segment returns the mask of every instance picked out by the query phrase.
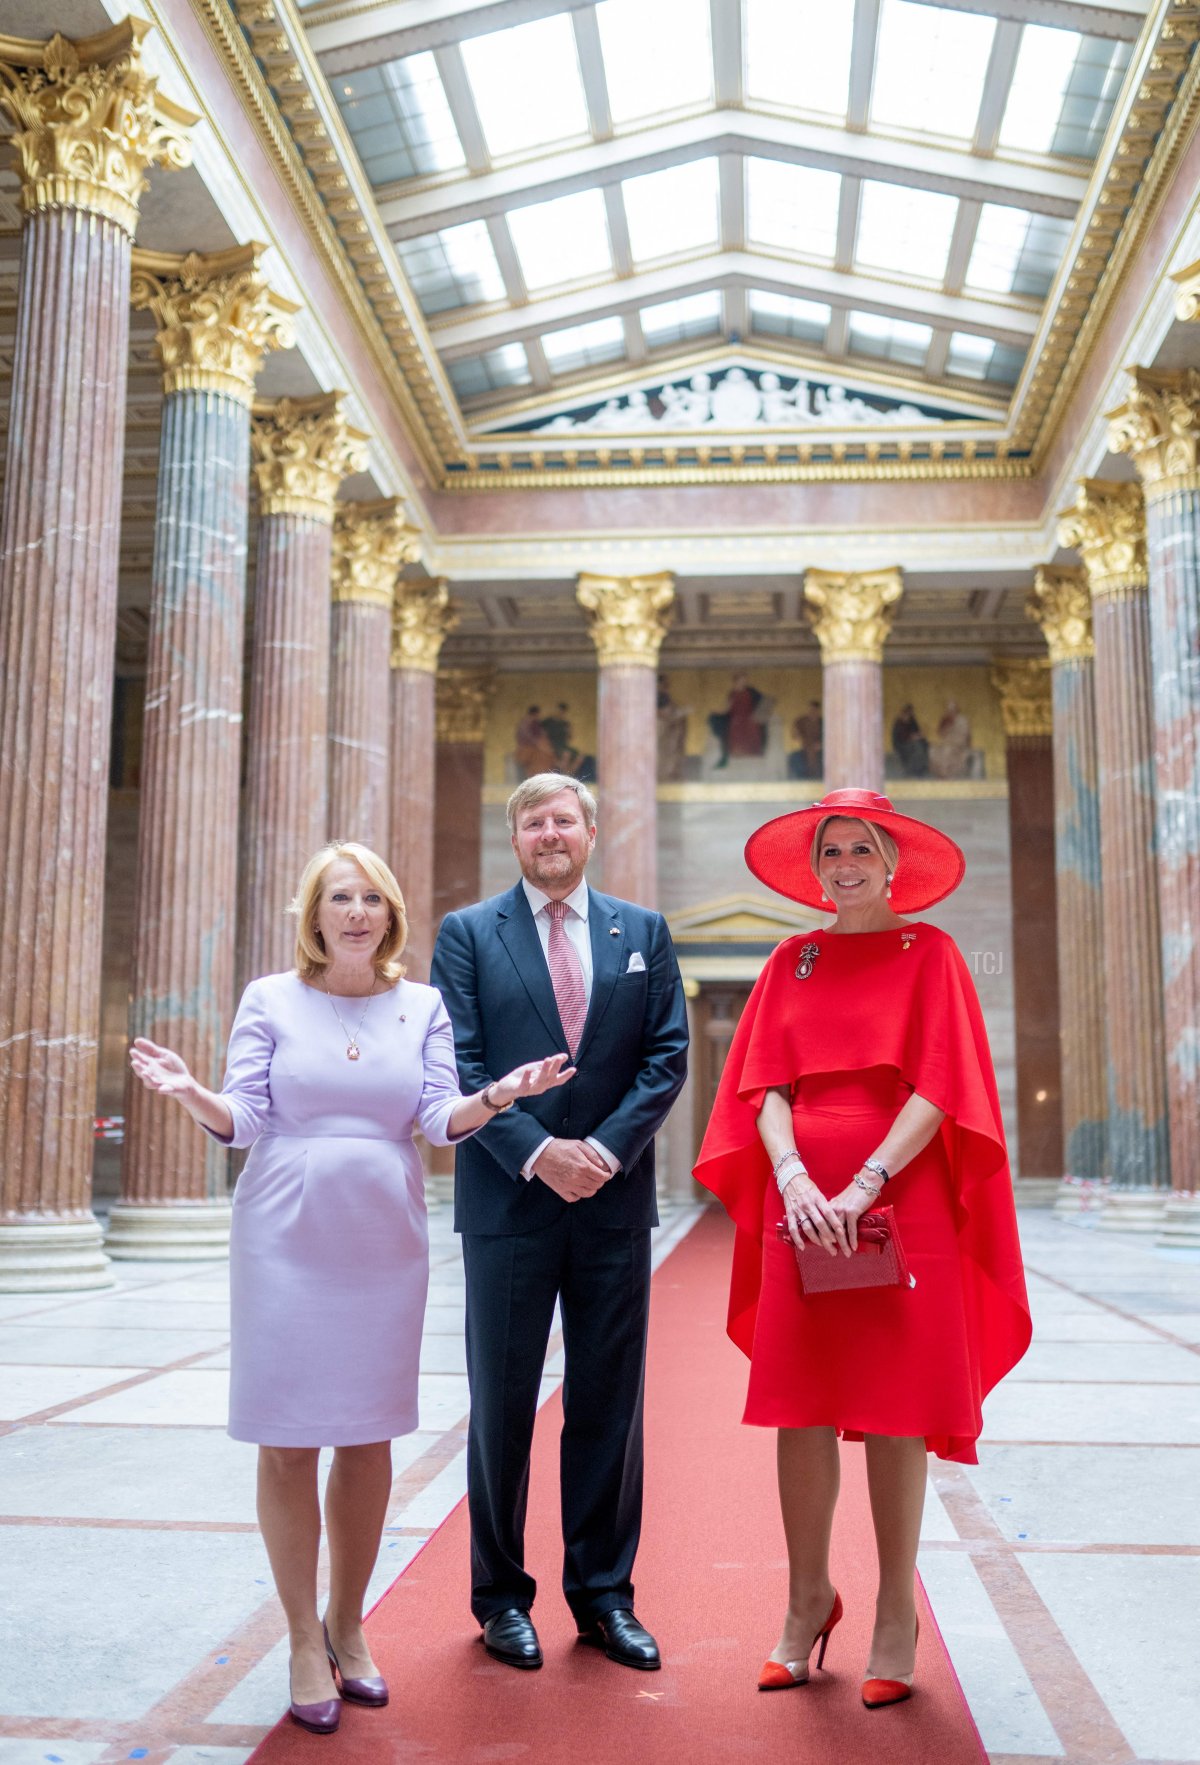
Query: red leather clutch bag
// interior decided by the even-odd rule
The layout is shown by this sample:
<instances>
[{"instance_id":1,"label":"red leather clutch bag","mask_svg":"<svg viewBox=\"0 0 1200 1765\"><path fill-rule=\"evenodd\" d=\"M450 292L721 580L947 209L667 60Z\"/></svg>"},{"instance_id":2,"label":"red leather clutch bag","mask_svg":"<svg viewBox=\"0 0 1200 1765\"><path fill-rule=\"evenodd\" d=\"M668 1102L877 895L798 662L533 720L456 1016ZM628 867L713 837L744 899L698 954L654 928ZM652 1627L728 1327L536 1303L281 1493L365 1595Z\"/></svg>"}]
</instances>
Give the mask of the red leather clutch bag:
<instances>
[{"instance_id":1,"label":"red leather clutch bag","mask_svg":"<svg viewBox=\"0 0 1200 1765\"><path fill-rule=\"evenodd\" d=\"M868 1211L858 1219L856 1254L848 1257L839 1253L832 1256L820 1245L807 1244L795 1254L802 1288L806 1295L890 1286L909 1287L916 1284L909 1271L894 1219L894 1209L889 1205ZM792 1240L785 1220L777 1225L777 1236L790 1244Z\"/></svg>"}]
</instances>

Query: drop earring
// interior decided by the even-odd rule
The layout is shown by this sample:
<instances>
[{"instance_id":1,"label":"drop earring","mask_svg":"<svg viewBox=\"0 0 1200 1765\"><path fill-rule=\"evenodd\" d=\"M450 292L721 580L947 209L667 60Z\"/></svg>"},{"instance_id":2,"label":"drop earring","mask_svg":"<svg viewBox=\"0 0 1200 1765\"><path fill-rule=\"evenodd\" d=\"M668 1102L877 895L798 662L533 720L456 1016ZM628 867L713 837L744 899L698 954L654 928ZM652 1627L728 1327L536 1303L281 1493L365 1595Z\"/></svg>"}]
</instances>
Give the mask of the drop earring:
<instances>
[{"instance_id":1,"label":"drop earring","mask_svg":"<svg viewBox=\"0 0 1200 1765\"><path fill-rule=\"evenodd\" d=\"M893 878L893 873L887 873L886 878L887 887L886 892L887 897L890 899L892 895L892 890L891 885Z\"/></svg>"}]
</instances>

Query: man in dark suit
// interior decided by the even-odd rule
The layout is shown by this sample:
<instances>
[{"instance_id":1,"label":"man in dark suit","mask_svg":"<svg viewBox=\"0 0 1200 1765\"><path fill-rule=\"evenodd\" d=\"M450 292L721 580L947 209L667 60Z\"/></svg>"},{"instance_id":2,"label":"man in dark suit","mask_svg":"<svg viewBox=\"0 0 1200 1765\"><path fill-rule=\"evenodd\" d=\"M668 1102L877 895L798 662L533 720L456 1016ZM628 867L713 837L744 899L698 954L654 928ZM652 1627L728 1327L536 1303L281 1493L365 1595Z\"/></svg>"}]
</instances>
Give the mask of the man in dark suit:
<instances>
[{"instance_id":1,"label":"man in dark suit","mask_svg":"<svg viewBox=\"0 0 1200 1765\"><path fill-rule=\"evenodd\" d=\"M531 1436L555 1301L560 1301L566 1363L561 1457L564 1590L581 1635L627 1666L658 1668L656 1641L634 1616L632 1571L641 1525L643 1388L650 1275L649 1230L656 1223L654 1139L686 1077L687 1021L681 979L665 920L653 911L589 890L583 874L595 844L595 799L580 781L553 772L527 779L508 801L509 830L522 877L513 889L446 917L438 934L431 974L450 1011L463 1090L478 1092L517 1062L567 1050L577 1073L561 1089L504 1111L456 1152L455 1226L463 1235L471 1412L468 1448L468 1497L472 1537L472 1607L491 1655L515 1667L541 1667L542 1655L530 1612L536 1588L523 1563Z\"/></svg>"}]
</instances>

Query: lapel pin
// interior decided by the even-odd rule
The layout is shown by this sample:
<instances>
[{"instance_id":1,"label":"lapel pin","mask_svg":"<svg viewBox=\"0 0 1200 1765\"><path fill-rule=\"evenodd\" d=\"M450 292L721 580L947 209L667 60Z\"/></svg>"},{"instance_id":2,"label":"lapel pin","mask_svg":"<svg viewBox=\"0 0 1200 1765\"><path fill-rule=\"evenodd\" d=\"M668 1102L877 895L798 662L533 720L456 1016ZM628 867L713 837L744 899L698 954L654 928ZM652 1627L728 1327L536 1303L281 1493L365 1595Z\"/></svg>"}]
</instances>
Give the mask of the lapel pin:
<instances>
[{"instance_id":1,"label":"lapel pin","mask_svg":"<svg viewBox=\"0 0 1200 1765\"><path fill-rule=\"evenodd\" d=\"M614 926L609 928L609 935L616 937L621 935L621 931L619 927Z\"/></svg>"}]
</instances>

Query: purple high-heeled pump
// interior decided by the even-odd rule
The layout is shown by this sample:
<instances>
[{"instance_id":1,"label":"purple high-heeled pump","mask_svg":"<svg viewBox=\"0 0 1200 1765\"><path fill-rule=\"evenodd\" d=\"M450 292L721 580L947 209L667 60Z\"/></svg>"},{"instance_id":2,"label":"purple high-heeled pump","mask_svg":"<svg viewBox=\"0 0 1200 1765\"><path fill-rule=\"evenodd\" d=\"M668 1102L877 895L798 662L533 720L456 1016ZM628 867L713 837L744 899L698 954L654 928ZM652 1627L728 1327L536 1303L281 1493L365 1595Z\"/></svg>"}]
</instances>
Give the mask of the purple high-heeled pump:
<instances>
[{"instance_id":1,"label":"purple high-heeled pump","mask_svg":"<svg viewBox=\"0 0 1200 1765\"><path fill-rule=\"evenodd\" d=\"M341 1717L342 1700L337 1696L311 1704L298 1704L291 1695L291 1681L289 1672L289 1714L292 1720L306 1730L315 1734L332 1734L338 1730Z\"/></svg>"},{"instance_id":2,"label":"purple high-heeled pump","mask_svg":"<svg viewBox=\"0 0 1200 1765\"><path fill-rule=\"evenodd\" d=\"M323 1632L326 1651L343 1699L372 1707L383 1707L389 1703L388 1685L382 1676L356 1677L347 1677L340 1666L328 1632L327 1624L323 1621Z\"/></svg>"}]
</instances>

